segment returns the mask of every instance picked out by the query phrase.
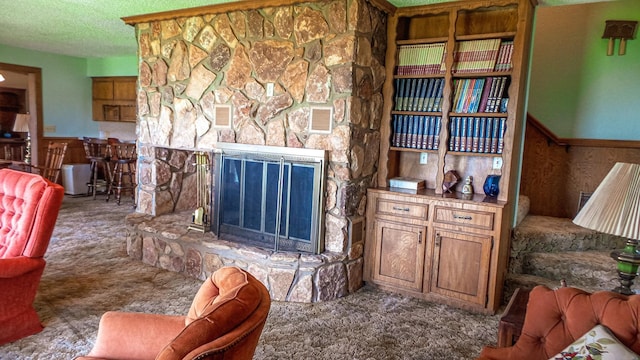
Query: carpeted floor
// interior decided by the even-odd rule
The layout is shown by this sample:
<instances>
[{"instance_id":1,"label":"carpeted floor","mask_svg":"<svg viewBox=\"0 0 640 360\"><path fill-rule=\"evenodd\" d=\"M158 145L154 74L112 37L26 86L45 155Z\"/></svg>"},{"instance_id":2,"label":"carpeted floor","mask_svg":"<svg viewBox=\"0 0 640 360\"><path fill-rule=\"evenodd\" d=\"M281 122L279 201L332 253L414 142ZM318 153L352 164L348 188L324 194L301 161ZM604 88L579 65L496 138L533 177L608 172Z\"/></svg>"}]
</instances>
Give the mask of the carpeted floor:
<instances>
[{"instance_id":1,"label":"carpeted floor","mask_svg":"<svg viewBox=\"0 0 640 360\"><path fill-rule=\"evenodd\" d=\"M152 267L128 258L125 251L124 216L133 209L125 200L121 206L99 199L66 197L46 256L47 264L34 305L46 329L40 333L0 347L0 359L70 359L89 352L93 344L101 314L108 310L117 310L177 314L186 313L201 281ZM499 317L475 314L449 307L381 291L366 286L357 293L331 302L308 304L274 302L254 358L263 359L474 359L485 344L495 344Z\"/></svg>"}]
</instances>

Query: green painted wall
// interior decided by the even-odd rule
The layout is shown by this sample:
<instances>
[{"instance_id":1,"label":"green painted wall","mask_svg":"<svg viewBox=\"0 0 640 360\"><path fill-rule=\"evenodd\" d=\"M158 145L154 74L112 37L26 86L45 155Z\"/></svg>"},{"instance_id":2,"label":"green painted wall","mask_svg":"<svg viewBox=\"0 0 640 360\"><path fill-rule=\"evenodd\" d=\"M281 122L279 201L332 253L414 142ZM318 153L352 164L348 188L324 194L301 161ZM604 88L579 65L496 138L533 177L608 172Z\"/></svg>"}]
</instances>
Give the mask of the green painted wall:
<instances>
[{"instance_id":1,"label":"green painted wall","mask_svg":"<svg viewBox=\"0 0 640 360\"><path fill-rule=\"evenodd\" d=\"M43 122L45 126L55 126L55 132L45 132L43 136L56 137L66 137L99 136L107 133L126 138L132 137L135 131L133 124L100 123L92 120L91 97L91 76L137 76L138 68L136 55L122 57L104 58L81 58L35 51L26 49L0 45L0 62L42 68L43 108Z\"/></svg>"},{"instance_id":2,"label":"green painted wall","mask_svg":"<svg viewBox=\"0 0 640 360\"><path fill-rule=\"evenodd\" d=\"M640 20L640 0L624 0L589 4L546 7L538 7L534 38L528 111L558 136L562 138L574 138L640 140L640 39L627 41L627 53L623 57L617 54L619 44L617 40L613 57L605 55L608 41L602 37L606 20Z\"/></svg>"},{"instance_id":3,"label":"green painted wall","mask_svg":"<svg viewBox=\"0 0 640 360\"><path fill-rule=\"evenodd\" d=\"M87 75L87 59L41 52L19 48L0 45L0 62L42 68L43 124L55 126L56 131L43 134L46 136L83 136L87 134L97 133L98 126L91 119L91 80Z\"/></svg>"},{"instance_id":4,"label":"green painted wall","mask_svg":"<svg viewBox=\"0 0 640 360\"><path fill-rule=\"evenodd\" d=\"M91 77L100 76L138 76L138 59L136 54L130 56L126 56L103 58L91 58L87 59L87 76Z\"/></svg>"}]
</instances>

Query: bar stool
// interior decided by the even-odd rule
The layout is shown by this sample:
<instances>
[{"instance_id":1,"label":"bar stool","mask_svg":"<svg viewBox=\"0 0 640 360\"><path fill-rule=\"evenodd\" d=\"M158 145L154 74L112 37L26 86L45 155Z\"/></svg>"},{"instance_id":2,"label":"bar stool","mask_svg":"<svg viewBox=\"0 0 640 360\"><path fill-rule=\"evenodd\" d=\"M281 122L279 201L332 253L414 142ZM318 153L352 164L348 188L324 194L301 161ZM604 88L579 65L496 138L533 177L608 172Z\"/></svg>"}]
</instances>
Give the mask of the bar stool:
<instances>
[{"instance_id":1,"label":"bar stool","mask_svg":"<svg viewBox=\"0 0 640 360\"><path fill-rule=\"evenodd\" d=\"M104 184L105 190L108 190L108 186L113 179L110 165L111 151L107 140L95 138L85 137L83 141L86 157L90 163L90 180L87 184L88 190L88 194L92 195L94 200L96 197L97 188L102 185L99 183L99 173L101 168L105 183Z\"/></svg>"},{"instance_id":2,"label":"bar stool","mask_svg":"<svg viewBox=\"0 0 640 360\"><path fill-rule=\"evenodd\" d=\"M116 203L120 205L122 192L130 191L135 207L135 189L137 184L135 180L135 173L137 158L136 141L121 141L117 139L109 139L109 143L112 151L112 157L111 161L114 163L113 174L113 178L109 185L107 192L107 197L106 201L109 201L110 196L113 192L116 199Z\"/></svg>"}]
</instances>

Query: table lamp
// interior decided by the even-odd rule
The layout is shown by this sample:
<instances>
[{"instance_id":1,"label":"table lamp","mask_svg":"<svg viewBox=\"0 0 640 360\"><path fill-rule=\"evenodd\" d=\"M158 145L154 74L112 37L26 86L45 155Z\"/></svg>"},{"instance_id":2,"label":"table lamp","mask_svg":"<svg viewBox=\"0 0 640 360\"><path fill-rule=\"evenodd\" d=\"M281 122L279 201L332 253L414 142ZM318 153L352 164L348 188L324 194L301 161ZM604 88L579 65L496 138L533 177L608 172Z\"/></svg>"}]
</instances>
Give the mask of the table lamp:
<instances>
[{"instance_id":1,"label":"table lamp","mask_svg":"<svg viewBox=\"0 0 640 360\"><path fill-rule=\"evenodd\" d=\"M611 252L611 257L617 261L617 269L621 285L613 290L628 296L635 293L630 289L636 276L640 262L640 253L637 248L640 237L640 164L616 163L572 222L578 225L604 233L628 238L624 249L615 250Z\"/></svg>"},{"instance_id":2,"label":"table lamp","mask_svg":"<svg viewBox=\"0 0 640 360\"><path fill-rule=\"evenodd\" d=\"M25 153L24 162L29 165L31 161L31 147L29 126L30 118L30 114L22 114L18 113L16 117L13 129L14 132L26 132L27 134L25 146Z\"/></svg>"}]
</instances>

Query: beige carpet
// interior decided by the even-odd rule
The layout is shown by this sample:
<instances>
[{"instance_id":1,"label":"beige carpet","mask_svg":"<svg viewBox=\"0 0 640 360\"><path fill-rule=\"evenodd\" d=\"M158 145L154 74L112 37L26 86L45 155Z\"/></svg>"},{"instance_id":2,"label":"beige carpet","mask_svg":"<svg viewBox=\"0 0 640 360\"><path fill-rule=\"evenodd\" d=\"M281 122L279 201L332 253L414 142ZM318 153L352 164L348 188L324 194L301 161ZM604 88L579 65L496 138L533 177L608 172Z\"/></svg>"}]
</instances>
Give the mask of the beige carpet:
<instances>
[{"instance_id":1,"label":"beige carpet","mask_svg":"<svg viewBox=\"0 0 640 360\"><path fill-rule=\"evenodd\" d=\"M201 281L145 265L127 257L125 251L124 216L132 210L131 203L124 200L121 206L99 199L66 197L46 256L47 264L35 304L45 329L40 333L0 347L0 359L72 359L76 356L88 353L94 342L100 315L108 310L118 310L178 314L186 314L192 298L200 285ZM305 304L274 302L254 358L262 359L474 359L484 344L495 344L499 317L475 314L453 308L364 287L357 293L335 301L315 304Z\"/></svg>"}]
</instances>

